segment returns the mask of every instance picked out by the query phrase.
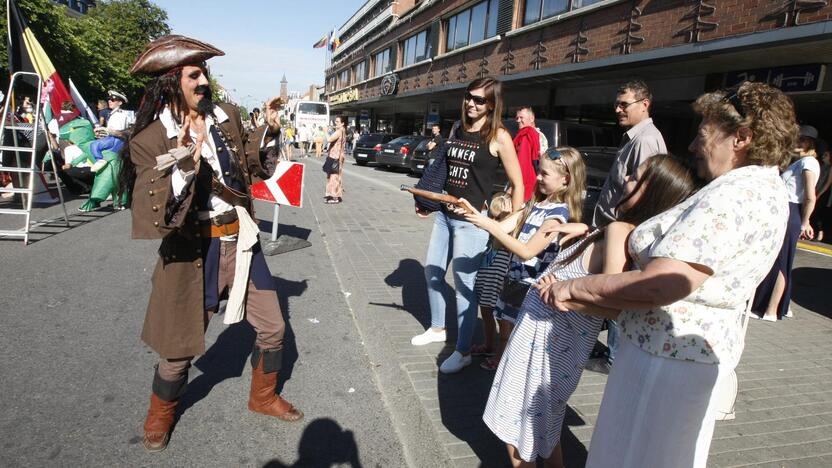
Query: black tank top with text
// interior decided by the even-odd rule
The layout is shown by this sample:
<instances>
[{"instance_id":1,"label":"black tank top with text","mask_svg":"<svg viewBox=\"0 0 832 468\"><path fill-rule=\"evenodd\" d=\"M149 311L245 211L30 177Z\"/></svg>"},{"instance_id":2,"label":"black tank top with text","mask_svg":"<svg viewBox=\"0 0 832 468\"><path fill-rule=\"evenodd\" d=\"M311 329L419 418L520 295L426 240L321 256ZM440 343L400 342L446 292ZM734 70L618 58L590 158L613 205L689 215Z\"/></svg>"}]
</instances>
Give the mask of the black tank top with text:
<instances>
[{"instance_id":1,"label":"black tank top with text","mask_svg":"<svg viewBox=\"0 0 832 468\"><path fill-rule=\"evenodd\" d=\"M449 194L459 198L465 198L473 206L478 209L483 209L486 202L493 192L493 188L500 163L499 157L493 156L490 152L488 144L478 132L467 132L460 128L448 141L448 150L446 155L447 175L444 189ZM450 212L443 208L448 216L455 219L465 219Z\"/></svg>"}]
</instances>

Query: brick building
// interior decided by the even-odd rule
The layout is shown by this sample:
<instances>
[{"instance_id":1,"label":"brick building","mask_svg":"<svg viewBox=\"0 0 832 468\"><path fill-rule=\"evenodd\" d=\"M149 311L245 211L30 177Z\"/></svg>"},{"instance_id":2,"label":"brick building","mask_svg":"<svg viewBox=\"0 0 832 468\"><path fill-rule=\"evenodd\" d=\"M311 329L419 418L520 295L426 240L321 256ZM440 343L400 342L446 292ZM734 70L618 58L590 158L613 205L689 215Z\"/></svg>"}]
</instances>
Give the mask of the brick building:
<instances>
[{"instance_id":1,"label":"brick building","mask_svg":"<svg viewBox=\"0 0 832 468\"><path fill-rule=\"evenodd\" d=\"M341 44L333 53L331 65L326 70L326 91L333 113L352 117L368 129L408 133L424 131L427 122L438 120L446 127L460 116L461 91L469 81L484 75L497 76L504 84L509 115L520 105L532 105L540 116L612 125L611 105L618 84L633 76L645 79L653 90L657 122L676 150L686 147L695 122L688 104L703 91L734 84L745 78L765 80L790 93L798 107L800 119L824 129L823 111L832 101L832 84L826 74L826 64L832 61L832 6L825 0L369 0L338 30Z\"/></svg>"}]
</instances>

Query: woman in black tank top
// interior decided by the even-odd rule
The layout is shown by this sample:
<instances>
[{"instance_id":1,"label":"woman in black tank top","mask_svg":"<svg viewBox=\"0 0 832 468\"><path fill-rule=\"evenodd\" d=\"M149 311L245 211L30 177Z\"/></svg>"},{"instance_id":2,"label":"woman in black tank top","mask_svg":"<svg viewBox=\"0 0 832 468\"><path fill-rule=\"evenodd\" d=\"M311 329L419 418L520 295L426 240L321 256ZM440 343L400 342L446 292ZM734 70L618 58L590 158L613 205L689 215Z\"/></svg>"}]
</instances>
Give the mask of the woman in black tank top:
<instances>
[{"instance_id":1,"label":"woman in black tank top","mask_svg":"<svg viewBox=\"0 0 832 468\"><path fill-rule=\"evenodd\" d=\"M512 187L512 205L515 212L522 207L524 193L519 163L510 134L502 125L500 120L503 110L501 82L486 76L468 84L462 104L462 125L448 139L446 158L447 174L444 189L447 193L468 200L473 206L482 208L492 193L497 169L502 163ZM431 327L424 333L416 336L410 341L416 346L445 341L445 290L449 287L444 279L448 265L452 263L455 289L458 333L455 352L442 363L439 370L444 373L455 373L471 363L471 344L477 312L474 280L482 260L489 234L448 210L443 210L436 213L425 265L425 275L431 314ZM427 217L417 206L417 215Z\"/></svg>"}]
</instances>

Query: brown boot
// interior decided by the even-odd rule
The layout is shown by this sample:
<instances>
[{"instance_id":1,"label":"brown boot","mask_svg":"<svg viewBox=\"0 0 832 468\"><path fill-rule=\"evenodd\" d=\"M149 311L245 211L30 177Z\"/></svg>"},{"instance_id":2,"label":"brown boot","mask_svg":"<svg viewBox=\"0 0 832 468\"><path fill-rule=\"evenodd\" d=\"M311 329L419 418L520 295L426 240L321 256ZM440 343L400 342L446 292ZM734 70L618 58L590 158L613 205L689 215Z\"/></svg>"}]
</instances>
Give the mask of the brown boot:
<instances>
[{"instance_id":1,"label":"brown boot","mask_svg":"<svg viewBox=\"0 0 832 468\"><path fill-rule=\"evenodd\" d=\"M144 426L143 445L148 452L161 452L167 447L175 417L175 412L178 404L187 387L187 373L175 381L169 381L162 379L158 372L158 365L154 374L150 404Z\"/></svg>"},{"instance_id":2,"label":"brown boot","mask_svg":"<svg viewBox=\"0 0 832 468\"><path fill-rule=\"evenodd\" d=\"M154 392L151 396L150 405L144 426L143 447L149 452L159 452L164 450L167 446L169 441L171 430L174 420L175 411L179 400L169 401L162 400Z\"/></svg>"},{"instance_id":3,"label":"brown boot","mask_svg":"<svg viewBox=\"0 0 832 468\"><path fill-rule=\"evenodd\" d=\"M275 393L278 376L278 371L266 373L264 369L264 362L271 357L269 351L262 351L256 349L252 357L253 365L250 395L247 407L252 411L277 418L289 422L301 420L304 414L288 402Z\"/></svg>"}]
</instances>

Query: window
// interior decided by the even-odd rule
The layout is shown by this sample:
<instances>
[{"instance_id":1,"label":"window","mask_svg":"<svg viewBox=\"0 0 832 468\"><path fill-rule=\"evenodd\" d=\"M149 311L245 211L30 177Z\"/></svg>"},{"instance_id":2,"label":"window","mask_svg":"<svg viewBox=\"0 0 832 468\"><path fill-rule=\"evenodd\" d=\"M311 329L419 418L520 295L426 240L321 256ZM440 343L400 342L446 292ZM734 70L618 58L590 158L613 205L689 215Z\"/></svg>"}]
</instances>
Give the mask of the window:
<instances>
[{"instance_id":1,"label":"window","mask_svg":"<svg viewBox=\"0 0 832 468\"><path fill-rule=\"evenodd\" d=\"M366 79L366 61L363 61L354 66L354 70L355 82L360 82Z\"/></svg>"},{"instance_id":2,"label":"window","mask_svg":"<svg viewBox=\"0 0 832 468\"><path fill-rule=\"evenodd\" d=\"M374 55L374 76L377 77L381 76L391 70L390 57L390 48L385 49L385 50Z\"/></svg>"},{"instance_id":3,"label":"window","mask_svg":"<svg viewBox=\"0 0 832 468\"><path fill-rule=\"evenodd\" d=\"M350 85L350 69L348 68L341 71L339 76L340 86L342 88Z\"/></svg>"},{"instance_id":4,"label":"window","mask_svg":"<svg viewBox=\"0 0 832 468\"><path fill-rule=\"evenodd\" d=\"M601 0L526 0L524 14L523 25L527 25L565 12L578 9L600 2Z\"/></svg>"},{"instance_id":5,"label":"window","mask_svg":"<svg viewBox=\"0 0 832 468\"><path fill-rule=\"evenodd\" d=\"M428 39L429 30L424 30L406 39L403 44L403 66L405 66L425 60L431 56L430 46L427 39Z\"/></svg>"},{"instance_id":6,"label":"window","mask_svg":"<svg viewBox=\"0 0 832 468\"><path fill-rule=\"evenodd\" d=\"M446 50L449 51L479 42L496 34L499 0L487 0L477 4L470 8L462 11L448 19Z\"/></svg>"}]
</instances>

